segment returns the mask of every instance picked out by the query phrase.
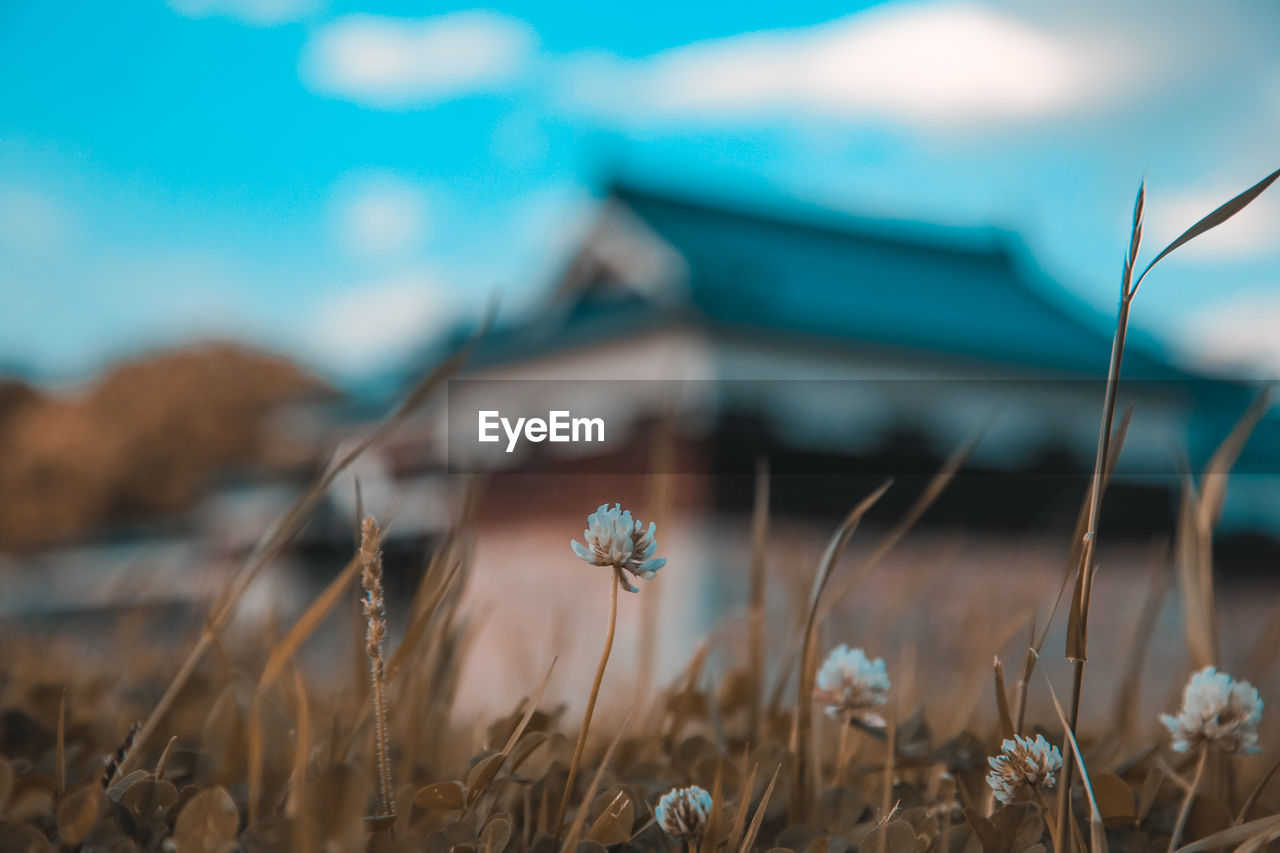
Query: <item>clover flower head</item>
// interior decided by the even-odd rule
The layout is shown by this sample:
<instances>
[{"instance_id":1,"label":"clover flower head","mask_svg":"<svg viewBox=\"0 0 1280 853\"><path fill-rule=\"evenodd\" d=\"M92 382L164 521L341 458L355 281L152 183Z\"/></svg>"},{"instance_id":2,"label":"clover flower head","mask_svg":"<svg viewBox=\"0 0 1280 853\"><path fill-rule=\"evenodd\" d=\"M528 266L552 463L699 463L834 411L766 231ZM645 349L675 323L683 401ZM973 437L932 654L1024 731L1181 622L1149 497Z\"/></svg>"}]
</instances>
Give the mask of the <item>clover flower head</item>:
<instances>
[{"instance_id":1,"label":"clover flower head","mask_svg":"<svg viewBox=\"0 0 1280 853\"><path fill-rule=\"evenodd\" d=\"M826 706L826 713L832 718L845 717L871 727L882 728L886 725L884 717L875 710L887 704L890 684L883 659L870 660L861 648L850 648L842 643L830 652L818 672L813 696L815 701Z\"/></svg>"},{"instance_id":2,"label":"clover flower head","mask_svg":"<svg viewBox=\"0 0 1280 853\"><path fill-rule=\"evenodd\" d=\"M643 579L652 579L666 563L666 558L653 557L657 547L655 536L656 524L651 522L647 527L616 503L611 509L608 504L604 504L588 517L584 532L585 546L574 539L570 544L574 553L589 564L614 568L620 583L630 592L635 593L639 590L627 580L627 574Z\"/></svg>"},{"instance_id":3,"label":"clover flower head","mask_svg":"<svg viewBox=\"0 0 1280 853\"><path fill-rule=\"evenodd\" d=\"M1161 714L1160 720L1170 732L1174 751L1185 752L1207 744L1227 753L1258 753L1258 727L1264 703L1257 690L1248 681L1238 680L1209 666L1193 674L1184 689L1182 705L1177 715Z\"/></svg>"},{"instance_id":4,"label":"clover flower head","mask_svg":"<svg viewBox=\"0 0 1280 853\"><path fill-rule=\"evenodd\" d=\"M1062 757L1058 748L1052 745L1041 735L1036 735L1035 740L1019 735L1003 741L1000 755L987 759L991 770L986 779L997 800L1004 804L1012 803L1023 786L1051 788L1056 784L1055 772L1062 767Z\"/></svg>"},{"instance_id":5,"label":"clover flower head","mask_svg":"<svg viewBox=\"0 0 1280 853\"><path fill-rule=\"evenodd\" d=\"M657 822L668 834L690 840L700 839L704 833L713 802L711 795L699 786L675 787L661 798L655 812Z\"/></svg>"}]
</instances>

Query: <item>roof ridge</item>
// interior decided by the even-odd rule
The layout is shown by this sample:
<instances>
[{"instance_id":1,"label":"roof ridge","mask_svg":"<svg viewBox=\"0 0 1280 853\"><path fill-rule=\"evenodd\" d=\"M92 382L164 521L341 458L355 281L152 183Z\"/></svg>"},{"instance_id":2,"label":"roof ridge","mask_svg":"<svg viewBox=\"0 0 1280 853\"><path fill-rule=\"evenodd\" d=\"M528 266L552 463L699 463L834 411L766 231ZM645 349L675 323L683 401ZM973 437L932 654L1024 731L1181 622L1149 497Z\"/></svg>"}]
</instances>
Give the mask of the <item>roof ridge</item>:
<instances>
[{"instance_id":1,"label":"roof ridge","mask_svg":"<svg viewBox=\"0 0 1280 853\"><path fill-rule=\"evenodd\" d=\"M829 207L813 201L790 199L779 195L772 203L761 196L698 195L670 190L625 179L615 179L609 183L606 196L622 200L639 199L752 222L838 236L871 239L903 247L992 259L1013 259L1006 241L1011 232L994 225L967 226L860 213Z\"/></svg>"}]
</instances>

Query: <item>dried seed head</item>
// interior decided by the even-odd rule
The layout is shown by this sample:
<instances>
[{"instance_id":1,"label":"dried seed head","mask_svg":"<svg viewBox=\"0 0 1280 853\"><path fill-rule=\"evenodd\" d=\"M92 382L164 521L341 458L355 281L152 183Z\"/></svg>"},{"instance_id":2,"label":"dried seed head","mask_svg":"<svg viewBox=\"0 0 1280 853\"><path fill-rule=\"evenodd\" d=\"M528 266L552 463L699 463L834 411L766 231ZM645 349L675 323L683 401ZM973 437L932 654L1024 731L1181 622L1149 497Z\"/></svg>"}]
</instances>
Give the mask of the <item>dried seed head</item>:
<instances>
[{"instance_id":1,"label":"dried seed head","mask_svg":"<svg viewBox=\"0 0 1280 853\"><path fill-rule=\"evenodd\" d=\"M873 727L882 728L886 725L885 718L876 710L887 705L890 683L883 659L870 660L861 648L850 648L842 643L830 652L818 672L813 696L815 701L826 706L826 713L833 718L842 717Z\"/></svg>"},{"instance_id":2,"label":"dried seed head","mask_svg":"<svg viewBox=\"0 0 1280 853\"><path fill-rule=\"evenodd\" d=\"M1001 754L987 759L991 770L986 779L997 800L1005 804L1012 803L1023 786L1050 788L1056 784L1055 772L1062 767L1062 757L1058 748L1048 743L1042 735L1037 735L1034 740L1019 735L1003 741Z\"/></svg>"},{"instance_id":3,"label":"dried seed head","mask_svg":"<svg viewBox=\"0 0 1280 853\"><path fill-rule=\"evenodd\" d=\"M707 822L713 803L711 795L699 786L692 785L687 787L678 787L671 790L661 798L655 812L656 819L661 828L669 834L689 840L699 840L705 831Z\"/></svg>"},{"instance_id":4,"label":"dried seed head","mask_svg":"<svg viewBox=\"0 0 1280 853\"><path fill-rule=\"evenodd\" d=\"M362 606L368 626L366 637L366 651L370 659L380 664L386 637L385 603L382 581L382 557L380 547L380 533L374 519L370 516L363 521L360 551L362 569L361 578L363 591Z\"/></svg>"},{"instance_id":5,"label":"dried seed head","mask_svg":"<svg viewBox=\"0 0 1280 853\"><path fill-rule=\"evenodd\" d=\"M1235 680L1228 674L1219 672L1213 667L1205 667L1190 678L1184 690L1182 706L1177 715L1160 714L1160 720L1171 733L1173 750L1185 752L1207 744L1227 753L1258 753L1258 727L1264 704L1257 690L1247 681Z\"/></svg>"},{"instance_id":6,"label":"dried seed head","mask_svg":"<svg viewBox=\"0 0 1280 853\"><path fill-rule=\"evenodd\" d=\"M666 559L653 557L657 547L655 536L656 524L652 522L646 527L616 504L611 508L605 503L588 517L584 532L585 546L574 540L570 544L574 553L589 564L614 568L620 583L629 591L635 593L639 590L626 579L627 573L642 579L652 579L665 564Z\"/></svg>"}]
</instances>

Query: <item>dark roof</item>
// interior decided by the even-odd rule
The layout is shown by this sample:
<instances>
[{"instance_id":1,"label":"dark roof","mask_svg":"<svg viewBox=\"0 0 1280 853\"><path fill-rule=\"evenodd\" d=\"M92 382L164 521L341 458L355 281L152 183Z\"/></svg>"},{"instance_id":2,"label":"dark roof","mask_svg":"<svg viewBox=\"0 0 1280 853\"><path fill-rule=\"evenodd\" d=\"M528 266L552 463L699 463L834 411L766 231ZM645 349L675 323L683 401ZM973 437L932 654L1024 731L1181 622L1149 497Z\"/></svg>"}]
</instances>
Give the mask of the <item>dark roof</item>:
<instances>
[{"instance_id":1,"label":"dark roof","mask_svg":"<svg viewBox=\"0 0 1280 853\"><path fill-rule=\"evenodd\" d=\"M1099 317L1041 274L1016 236L994 229L962 229L852 217L818 209L781 204L769 210L732 202L697 200L621 183L611 193L689 263L691 306L704 318L723 324L963 356L1007 365L1091 375L1105 373L1109 358L1113 318ZM1156 342L1135 332L1126 350L1126 375L1158 377L1181 375Z\"/></svg>"},{"instance_id":2,"label":"dark roof","mask_svg":"<svg viewBox=\"0 0 1280 853\"><path fill-rule=\"evenodd\" d=\"M823 344L858 351L883 347L896 354L951 357L1006 370L1089 377L1106 376L1114 318L1100 314L1044 275L1016 234L993 228L959 228L855 216L778 199L769 202L699 198L619 181L609 188L605 210L621 204L687 263L688 291L676 304L655 302L628 290L608 287L609 270L582 269L588 260L581 251L566 267L555 307L535 318L509 323L490 333L472 365L494 364L582 346L678 321L763 339L780 336L808 346ZM1190 379L1198 375L1175 364L1158 341L1131 326L1126 347L1125 378Z\"/></svg>"}]
</instances>

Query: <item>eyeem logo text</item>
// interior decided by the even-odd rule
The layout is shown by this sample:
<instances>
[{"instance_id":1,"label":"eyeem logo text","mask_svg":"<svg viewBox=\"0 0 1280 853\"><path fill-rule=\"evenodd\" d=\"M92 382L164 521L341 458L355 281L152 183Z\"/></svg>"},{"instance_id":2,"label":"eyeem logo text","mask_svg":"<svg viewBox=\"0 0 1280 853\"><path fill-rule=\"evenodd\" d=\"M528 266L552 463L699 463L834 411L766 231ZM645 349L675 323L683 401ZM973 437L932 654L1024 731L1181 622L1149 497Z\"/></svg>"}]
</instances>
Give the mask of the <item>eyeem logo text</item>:
<instances>
[{"instance_id":1,"label":"eyeem logo text","mask_svg":"<svg viewBox=\"0 0 1280 853\"><path fill-rule=\"evenodd\" d=\"M507 442L505 452L512 453L521 437L530 442L604 442L604 419L598 418L572 417L570 411L560 410L549 411L547 418L518 418L513 422L495 410L480 410L478 414L478 441L482 443L495 443L501 440L500 431L505 434Z\"/></svg>"}]
</instances>

